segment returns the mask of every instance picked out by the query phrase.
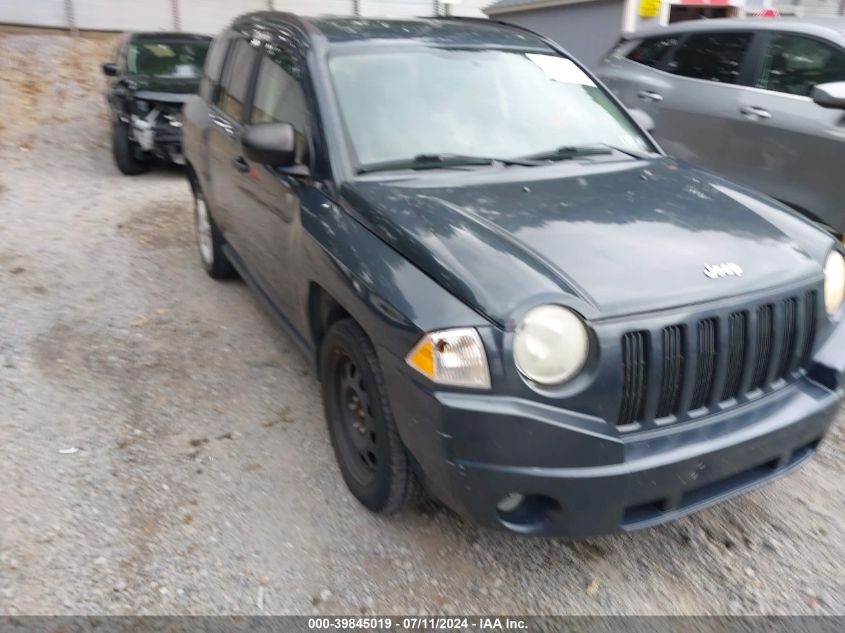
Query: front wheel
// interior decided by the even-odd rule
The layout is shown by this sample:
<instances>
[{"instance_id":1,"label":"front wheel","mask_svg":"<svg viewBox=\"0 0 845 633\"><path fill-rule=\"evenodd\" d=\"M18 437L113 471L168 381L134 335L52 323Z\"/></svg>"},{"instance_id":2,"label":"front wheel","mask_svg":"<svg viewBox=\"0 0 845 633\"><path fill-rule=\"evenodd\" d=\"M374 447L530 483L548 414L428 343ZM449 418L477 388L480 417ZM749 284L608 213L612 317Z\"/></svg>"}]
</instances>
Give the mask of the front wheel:
<instances>
[{"instance_id":1,"label":"front wheel","mask_svg":"<svg viewBox=\"0 0 845 633\"><path fill-rule=\"evenodd\" d=\"M232 265L226 256L222 248L225 242L223 236L211 217L206 200L202 192L194 189L194 216L198 247L201 262L208 275L215 279L224 279L234 277L236 273Z\"/></svg>"},{"instance_id":2,"label":"front wheel","mask_svg":"<svg viewBox=\"0 0 845 633\"><path fill-rule=\"evenodd\" d=\"M331 440L342 475L349 489L362 504L373 512L393 514L417 502L421 496L421 486L412 466L410 457L399 436L388 399L380 366L373 347L363 330L352 319L345 319L332 324L321 347L321 379L324 407Z\"/></svg>"},{"instance_id":3,"label":"front wheel","mask_svg":"<svg viewBox=\"0 0 845 633\"><path fill-rule=\"evenodd\" d=\"M119 170L125 175L136 175L144 173L150 169L150 158L143 155L138 144L131 139L129 127L127 124L120 122L115 122L113 127L112 148L115 162Z\"/></svg>"}]
</instances>

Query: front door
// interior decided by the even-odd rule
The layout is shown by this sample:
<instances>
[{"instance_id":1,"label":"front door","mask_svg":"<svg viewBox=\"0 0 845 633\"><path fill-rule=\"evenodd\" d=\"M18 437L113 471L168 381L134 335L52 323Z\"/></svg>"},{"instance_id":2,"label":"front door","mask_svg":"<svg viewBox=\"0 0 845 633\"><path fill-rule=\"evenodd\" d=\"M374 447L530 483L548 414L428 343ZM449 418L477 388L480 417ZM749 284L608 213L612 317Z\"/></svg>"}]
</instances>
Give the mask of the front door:
<instances>
[{"instance_id":1,"label":"front door","mask_svg":"<svg viewBox=\"0 0 845 633\"><path fill-rule=\"evenodd\" d=\"M244 185L243 178L244 166L240 142L245 103L254 70L257 52L246 40L238 39L232 43L224 68L216 102L210 109L209 147L210 188L206 193L213 218L223 232L226 239L249 264L249 245L245 239L243 224L238 217L239 191Z\"/></svg>"},{"instance_id":2,"label":"front door","mask_svg":"<svg viewBox=\"0 0 845 633\"><path fill-rule=\"evenodd\" d=\"M295 168L281 169L250 162L248 171L243 177L248 184L238 191L238 207L239 223L247 233L246 238L250 245L250 267L253 275L283 313L289 318L295 308L291 285L293 276L298 273L290 267L298 259L291 254L298 246L300 219L300 195L307 184L302 174L307 172L310 157L309 144L310 116L305 94L300 80L301 68L295 55L280 46L265 46L259 65L252 102L248 116L248 125L259 126L263 124L283 122L291 123L297 131L297 159Z\"/></svg>"},{"instance_id":3,"label":"front door","mask_svg":"<svg viewBox=\"0 0 845 633\"><path fill-rule=\"evenodd\" d=\"M667 65L663 88L644 87L638 94L639 103L652 115L656 123L655 136L669 154L711 169L721 170L728 123L727 113L738 107L741 89L738 85L745 68L745 60L753 38L750 32L715 32L689 34L679 45Z\"/></svg>"},{"instance_id":4,"label":"front door","mask_svg":"<svg viewBox=\"0 0 845 633\"><path fill-rule=\"evenodd\" d=\"M755 87L744 90L740 102L732 113L725 167L737 180L790 204L804 209L838 232L845 232L845 206L842 202L839 164L845 154L845 111L819 107L810 98L813 87L819 84L845 80L845 51L824 41L802 35L773 33L768 39L755 81Z\"/></svg>"}]
</instances>

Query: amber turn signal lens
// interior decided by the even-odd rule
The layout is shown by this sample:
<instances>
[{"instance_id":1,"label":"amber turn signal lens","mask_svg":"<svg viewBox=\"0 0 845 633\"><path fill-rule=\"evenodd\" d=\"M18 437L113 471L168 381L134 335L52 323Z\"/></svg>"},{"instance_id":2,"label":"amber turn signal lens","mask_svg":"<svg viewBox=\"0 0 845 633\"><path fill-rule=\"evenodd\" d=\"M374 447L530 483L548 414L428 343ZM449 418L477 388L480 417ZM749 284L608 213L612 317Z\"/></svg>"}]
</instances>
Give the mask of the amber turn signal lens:
<instances>
[{"instance_id":1,"label":"amber turn signal lens","mask_svg":"<svg viewBox=\"0 0 845 633\"><path fill-rule=\"evenodd\" d=\"M434 382L445 385L483 389L489 389L491 384L485 349L477 331L471 328L437 331L426 334L410 352L406 357L407 364Z\"/></svg>"}]
</instances>

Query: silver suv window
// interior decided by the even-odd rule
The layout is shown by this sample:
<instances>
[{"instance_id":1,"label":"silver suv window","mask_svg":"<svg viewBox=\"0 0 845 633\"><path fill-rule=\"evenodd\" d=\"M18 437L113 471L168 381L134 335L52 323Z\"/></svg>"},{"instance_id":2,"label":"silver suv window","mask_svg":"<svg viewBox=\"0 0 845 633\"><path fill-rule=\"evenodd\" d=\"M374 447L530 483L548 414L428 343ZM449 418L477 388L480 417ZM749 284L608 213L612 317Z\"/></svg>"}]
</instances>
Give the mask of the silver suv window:
<instances>
[{"instance_id":1,"label":"silver suv window","mask_svg":"<svg viewBox=\"0 0 845 633\"><path fill-rule=\"evenodd\" d=\"M816 85L845 80L845 53L834 47L812 38L789 34L780 34L773 37L768 47L760 75L756 83L757 87L788 94L803 96L809 96Z\"/></svg>"},{"instance_id":2,"label":"silver suv window","mask_svg":"<svg viewBox=\"0 0 845 633\"><path fill-rule=\"evenodd\" d=\"M727 32L723 33L698 33L690 35L681 43L667 69L671 73L691 78L723 83L736 83L739 77L744 59L752 41L752 34L747 32Z\"/></svg>"},{"instance_id":3,"label":"silver suv window","mask_svg":"<svg viewBox=\"0 0 845 633\"><path fill-rule=\"evenodd\" d=\"M655 37L647 38L639 42L626 56L629 60L651 67L657 67L668 52L678 43L678 36L666 36L664 37Z\"/></svg>"}]
</instances>

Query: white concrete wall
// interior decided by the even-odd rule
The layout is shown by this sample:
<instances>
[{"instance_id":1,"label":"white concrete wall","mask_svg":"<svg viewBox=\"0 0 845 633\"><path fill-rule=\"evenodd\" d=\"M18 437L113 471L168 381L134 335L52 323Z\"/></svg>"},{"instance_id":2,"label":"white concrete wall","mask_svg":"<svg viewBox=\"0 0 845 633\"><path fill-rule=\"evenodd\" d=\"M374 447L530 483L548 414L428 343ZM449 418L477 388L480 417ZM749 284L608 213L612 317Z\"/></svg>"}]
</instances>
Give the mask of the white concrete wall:
<instances>
[{"instance_id":1,"label":"white concrete wall","mask_svg":"<svg viewBox=\"0 0 845 633\"><path fill-rule=\"evenodd\" d=\"M0 0L0 23L22 24L36 26L65 26L67 17L64 0L41 0L30 2L23 2L19 0Z\"/></svg>"},{"instance_id":2,"label":"white concrete wall","mask_svg":"<svg viewBox=\"0 0 845 633\"><path fill-rule=\"evenodd\" d=\"M843 15L840 11L842 7L841 0L802 0L797 8L791 1L785 0L776 1L772 5L787 11L792 12L797 10L798 15L805 17L840 17Z\"/></svg>"},{"instance_id":3,"label":"white concrete wall","mask_svg":"<svg viewBox=\"0 0 845 633\"><path fill-rule=\"evenodd\" d=\"M77 28L82 29L111 30L172 30L174 26L172 0L0 0L0 23L24 25L68 27L67 1L72 4ZM349 15L353 14L354 0L178 0L178 11L182 30L215 34L222 29L236 16L247 12L271 8L307 15L333 14L338 15ZM434 0L359 0L361 14L365 16L408 17L433 14ZM493 0L462 0L459 4L451 4L452 15L484 17L481 9Z\"/></svg>"}]
</instances>

